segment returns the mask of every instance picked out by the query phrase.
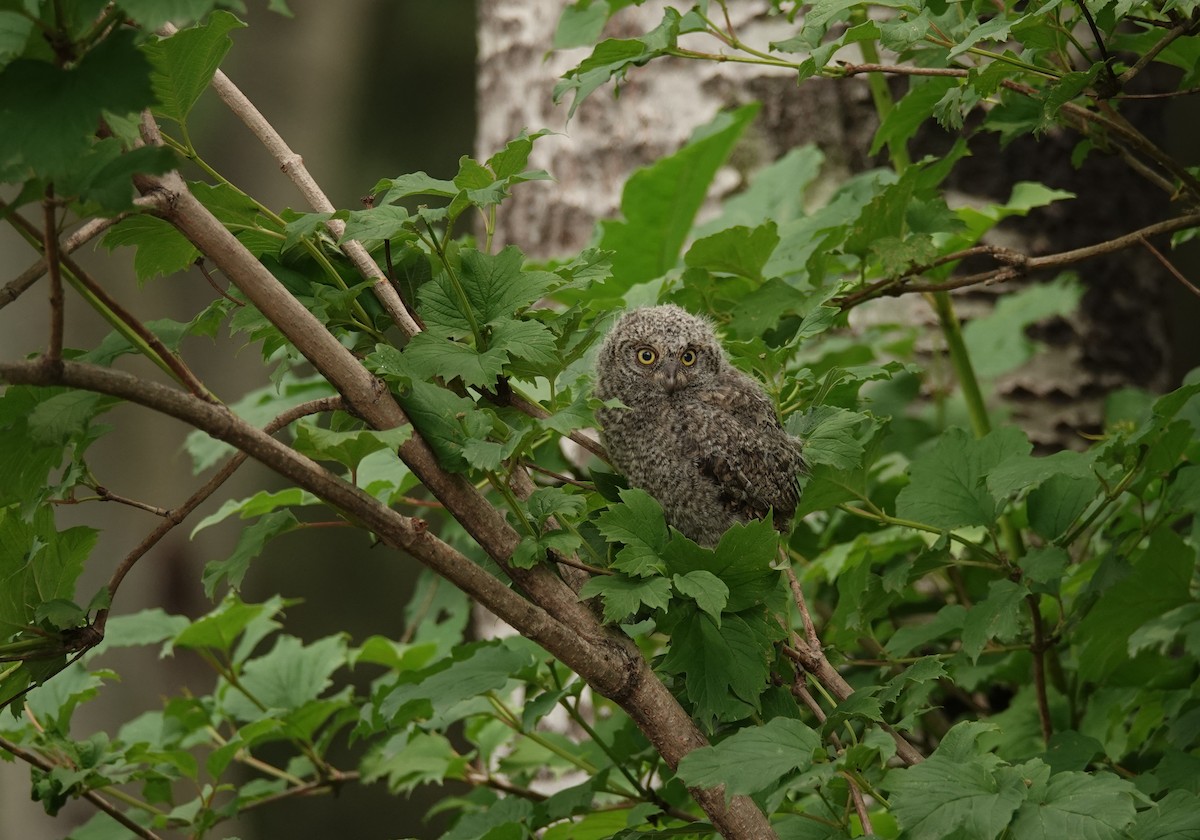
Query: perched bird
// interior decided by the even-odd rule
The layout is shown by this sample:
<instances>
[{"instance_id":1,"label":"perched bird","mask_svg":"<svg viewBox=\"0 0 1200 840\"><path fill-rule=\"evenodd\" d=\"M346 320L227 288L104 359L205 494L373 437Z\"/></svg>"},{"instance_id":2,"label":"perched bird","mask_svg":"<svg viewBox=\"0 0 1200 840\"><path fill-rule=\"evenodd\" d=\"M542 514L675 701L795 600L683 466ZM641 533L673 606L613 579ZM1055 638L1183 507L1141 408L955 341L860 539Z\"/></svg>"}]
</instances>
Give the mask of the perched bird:
<instances>
[{"instance_id":1,"label":"perched bird","mask_svg":"<svg viewBox=\"0 0 1200 840\"><path fill-rule=\"evenodd\" d=\"M594 394L601 400L619 400L624 406L597 409L603 437L615 467L635 486L646 491L661 503L668 523L701 545L714 546L730 525L773 514L774 527L785 532L800 498L796 475L803 467L799 440L784 432L770 399L758 383L731 365L709 322L672 304L631 310L619 319L600 350Z\"/></svg>"}]
</instances>

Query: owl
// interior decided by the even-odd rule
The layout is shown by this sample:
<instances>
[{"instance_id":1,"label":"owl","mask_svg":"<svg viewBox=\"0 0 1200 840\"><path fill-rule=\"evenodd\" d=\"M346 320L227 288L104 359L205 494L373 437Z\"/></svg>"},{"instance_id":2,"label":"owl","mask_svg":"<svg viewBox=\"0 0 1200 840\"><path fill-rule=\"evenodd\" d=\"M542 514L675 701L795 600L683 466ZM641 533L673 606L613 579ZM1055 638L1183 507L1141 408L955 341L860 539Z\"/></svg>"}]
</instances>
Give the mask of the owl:
<instances>
[{"instance_id":1,"label":"owl","mask_svg":"<svg viewBox=\"0 0 1200 840\"><path fill-rule=\"evenodd\" d=\"M775 528L786 532L799 500L798 474L803 467L799 441L785 432L763 387L731 365L709 322L671 304L631 310L619 319L600 350L596 366L595 396L602 400L618 400L624 405L597 409L603 438L614 465L633 485L649 493L661 503L668 523L701 545L713 547L731 524L765 517L772 510Z\"/></svg>"}]
</instances>

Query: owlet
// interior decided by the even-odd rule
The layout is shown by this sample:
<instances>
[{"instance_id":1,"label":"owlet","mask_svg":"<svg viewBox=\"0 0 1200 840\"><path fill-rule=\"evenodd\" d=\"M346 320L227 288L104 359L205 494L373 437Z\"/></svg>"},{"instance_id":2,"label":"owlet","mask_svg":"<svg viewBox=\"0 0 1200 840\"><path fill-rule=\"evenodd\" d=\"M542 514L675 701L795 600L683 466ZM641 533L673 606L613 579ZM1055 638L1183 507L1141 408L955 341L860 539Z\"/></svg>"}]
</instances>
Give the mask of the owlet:
<instances>
[{"instance_id":1,"label":"owlet","mask_svg":"<svg viewBox=\"0 0 1200 840\"><path fill-rule=\"evenodd\" d=\"M781 426L771 401L758 383L731 365L709 322L672 304L631 310L618 320L599 352L595 396L602 400L618 399L625 407L602 408L596 412L613 465L635 486L644 490L661 502L668 523L701 545L714 546L731 524L765 517L772 510L775 527L786 532L799 500L797 474L803 467L799 440L788 435Z\"/></svg>"}]
</instances>

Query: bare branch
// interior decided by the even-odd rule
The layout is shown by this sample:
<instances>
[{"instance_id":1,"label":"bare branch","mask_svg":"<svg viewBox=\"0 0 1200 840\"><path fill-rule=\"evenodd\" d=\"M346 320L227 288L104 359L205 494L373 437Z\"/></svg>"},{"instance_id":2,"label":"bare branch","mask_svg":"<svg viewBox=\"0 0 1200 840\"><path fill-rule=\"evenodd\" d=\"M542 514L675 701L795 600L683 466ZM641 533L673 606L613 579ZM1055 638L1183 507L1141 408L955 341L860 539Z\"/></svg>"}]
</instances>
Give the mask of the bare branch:
<instances>
[{"instance_id":1,"label":"bare branch","mask_svg":"<svg viewBox=\"0 0 1200 840\"><path fill-rule=\"evenodd\" d=\"M122 561L114 571L107 586L110 605L126 575L141 558L175 527L186 519L195 509L212 495L249 457L245 451L238 451L203 485L181 505L162 514L165 519L138 544ZM344 401L338 396L330 396L306 402L293 407L282 413L264 427L264 432L269 435L283 428L295 420L311 414L344 408ZM109 608L99 611L93 624L102 635L109 613Z\"/></svg>"},{"instance_id":2,"label":"bare branch","mask_svg":"<svg viewBox=\"0 0 1200 840\"><path fill-rule=\"evenodd\" d=\"M1200 213L1194 213L1156 223L1113 239L1076 249L1038 257L1028 257L1006 249L997 249L988 253L1009 264L1004 267L949 280L941 283L904 282L909 275L898 278L885 278L852 293L833 299L844 311L871 299L881 297L894 297L909 293L946 291L976 285L988 285L1024 276L1040 270L1057 270L1091 258L1117 252L1136 245L1148 245L1147 238L1200 226ZM942 263L972 255L968 250L945 257ZM919 266L914 273L925 269Z\"/></svg>"},{"instance_id":3,"label":"bare branch","mask_svg":"<svg viewBox=\"0 0 1200 840\"><path fill-rule=\"evenodd\" d=\"M125 218L129 214L121 214L112 218L94 219L83 225L59 243L59 254L71 253L93 238ZM47 272L47 262L44 256L10 282L0 289L0 310L14 301ZM7 210L7 205L0 200L0 210Z\"/></svg>"},{"instance_id":4,"label":"bare branch","mask_svg":"<svg viewBox=\"0 0 1200 840\"><path fill-rule=\"evenodd\" d=\"M281 169L298 188L313 209L318 212L334 212L335 208L305 167L301 156L292 150L276 130L232 81L221 70L217 70L211 84L213 89L232 111L254 134L279 164ZM382 271L359 241L348 240L340 243L341 248L364 279L372 281L375 294L391 318L406 336L410 337L422 331ZM340 240L346 230L342 220L330 219L326 224L336 239ZM168 35L177 31L173 25L166 24L162 31Z\"/></svg>"},{"instance_id":5,"label":"bare branch","mask_svg":"<svg viewBox=\"0 0 1200 840\"><path fill-rule=\"evenodd\" d=\"M1200 297L1200 289L1186 277L1156 248L1146 239L1142 236L1141 244L1167 269L1169 273L1190 291L1194 294Z\"/></svg>"}]
</instances>

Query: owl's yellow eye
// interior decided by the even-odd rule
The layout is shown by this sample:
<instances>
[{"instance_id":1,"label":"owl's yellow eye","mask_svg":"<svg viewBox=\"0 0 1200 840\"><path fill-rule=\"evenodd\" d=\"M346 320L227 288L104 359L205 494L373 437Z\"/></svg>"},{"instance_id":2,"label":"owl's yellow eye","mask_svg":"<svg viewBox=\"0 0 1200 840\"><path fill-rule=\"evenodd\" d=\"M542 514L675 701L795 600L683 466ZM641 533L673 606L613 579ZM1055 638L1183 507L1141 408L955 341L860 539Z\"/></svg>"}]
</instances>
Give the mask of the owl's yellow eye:
<instances>
[{"instance_id":1,"label":"owl's yellow eye","mask_svg":"<svg viewBox=\"0 0 1200 840\"><path fill-rule=\"evenodd\" d=\"M697 353L690 349L683 351L680 357L681 362L686 368L694 365L697 360Z\"/></svg>"},{"instance_id":2,"label":"owl's yellow eye","mask_svg":"<svg viewBox=\"0 0 1200 840\"><path fill-rule=\"evenodd\" d=\"M640 348L637 352L636 356L638 361L642 364L647 366L651 365L655 362L657 357L655 352L649 348Z\"/></svg>"}]
</instances>

